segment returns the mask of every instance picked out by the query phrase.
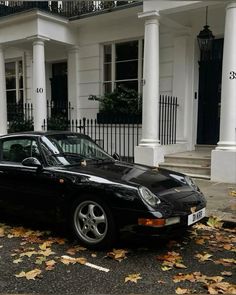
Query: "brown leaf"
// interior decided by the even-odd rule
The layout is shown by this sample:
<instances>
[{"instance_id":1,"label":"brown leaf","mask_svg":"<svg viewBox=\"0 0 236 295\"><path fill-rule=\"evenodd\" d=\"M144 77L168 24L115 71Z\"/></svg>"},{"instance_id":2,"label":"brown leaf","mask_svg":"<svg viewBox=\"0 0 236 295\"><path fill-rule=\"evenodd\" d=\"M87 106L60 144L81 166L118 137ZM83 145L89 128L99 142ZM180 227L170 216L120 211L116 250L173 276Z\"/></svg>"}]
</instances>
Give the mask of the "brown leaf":
<instances>
[{"instance_id":1,"label":"brown leaf","mask_svg":"<svg viewBox=\"0 0 236 295\"><path fill-rule=\"evenodd\" d=\"M220 273L224 276L232 276L232 272L228 271L224 271Z\"/></svg>"},{"instance_id":2,"label":"brown leaf","mask_svg":"<svg viewBox=\"0 0 236 295\"><path fill-rule=\"evenodd\" d=\"M43 243L44 244L39 245L39 247L41 250L45 250L53 244L53 242L51 241L47 241Z\"/></svg>"},{"instance_id":3,"label":"brown leaf","mask_svg":"<svg viewBox=\"0 0 236 295\"><path fill-rule=\"evenodd\" d=\"M191 207L190 211L192 212L190 213L195 213L196 211L196 207Z\"/></svg>"},{"instance_id":4,"label":"brown leaf","mask_svg":"<svg viewBox=\"0 0 236 295\"><path fill-rule=\"evenodd\" d=\"M236 190L232 190L229 192L229 196L236 197Z\"/></svg>"},{"instance_id":5,"label":"brown leaf","mask_svg":"<svg viewBox=\"0 0 236 295\"><path fill-rule=\"evenodd\" d=\"M180 263L175 263L175 265L174 266L179 269L186 269L187 268L184 264Z\"/></svg>"},{"instance_id":6,"label":"brown leaf","mask_svg":"<svg viewBox=\"0 0 236 295\"><path fill-rule=\"evenodd\" d=\"M21 252L20 257L26 256L30 258L32 255L36 255L39 253L35 251L29 251L27 252L22 253Z\"/></svg>"},{"instance_id":7,"label":"brown leaf","mask_svg":"<svg viewBox=\"0 0 236 295\"><path fill-rule=\"evenodd\" d=\"M55 266L56 262L55 260L50 260L45 262L46 266L46 270L49 271L53 270Z\"/></svg>"},{"instance_id":8,"label":"brown leaf","mask_svg":"<svg viewBox=\"0 0 236 295\"><path fill-rule=\"evenodd\" d=\"M79 263L80 264L86 264L87 260L86 258L80 257L78 258L70 257L66 255L65 255L63 256L62 256L60 261L64 264L68 265L71 264Z\"/></svg>"},{"instance_id":9,"label":"brown leaf","mask_svg":"<svg viewBox=\"0 0 236 295\"><path fill-rule=\"evenodd\" d=\"M206 261L213 260L209 258L213 256L212 255L207 253L203 254L198 253L198 254L195 255L195 257L199 259L200 262L204 262Z\"/></svg>"},{"instance_id":10,"label":"brown leaf","mask_svg":"<svg viewBox=\"0 0 236 295\"><path fill-rule=\"evenodd\" d=\"M13 263L16 264L21 263L23 260L21 258L13 260Z\"/></svg>"},{"instance_id":11,"label":"brown leaf","mask_svg":"<svg viewBox=\"0 0 236 295\"><path fill-rule=\"evenodd\" d=\"M2 228L0 228L0 238L4 237L5 235L5 230Z\"/></svg>"},{"instance_id":12,"label":"brown leaf","mask_svg":"<svg viewBox=\"0 0 236 295\"><path fill-rule=\"evenodd\" d=\"M195 243L199 245L203 245L205 242L205 241L202 237L201 239L197 239L196 238Z\"/></svg>"},{"instance_id":13,"label":"brown leaf","mask_svg":"<svg viewBox=\"0 0 236 295\"><path fill-rule=\"evenodd\" d=\"M113 251L107 253L107 257L109 257L120 262L124 259L128 258L126 256L126 255L128 252L127 250L119 249L113 249Z\"/></svg>"},{"instance_id":14,"label":"brown leaf","mask_svg":"<svg viewBox=\"0 0 236 295\"><path fill-rule=\"evenodd\" d=\"M131 282L137 283L138 279L139 280L143 278L139 275L141 274L139 273L135 274L132 274L128 275L125 279L125 283L130 281Z\"/></svg>"},{"instance_id":15,"label":"brown leaf","mask_svg":"<svg viewBox=\"0 0 236 295\"><path fill-rule=\"evenodd\" d=\"M185 289L178 287L175 291L176 294L189 294L190 293L188 289Z\"/></svg>"},{"instance_id":16,"label":"brown leaf","mask_svg":"<svg viewBox=\"0 0 236 295\"><path fill-rule=\"evenodd\" d=\"M35 280L35 278L41 274L41 270L39 269L34 269L34 270L27 272L22 271L22 272L16 275L14 275L18 278L20 278L24 277L28 280Z\"/></svg>"}]
</instances>

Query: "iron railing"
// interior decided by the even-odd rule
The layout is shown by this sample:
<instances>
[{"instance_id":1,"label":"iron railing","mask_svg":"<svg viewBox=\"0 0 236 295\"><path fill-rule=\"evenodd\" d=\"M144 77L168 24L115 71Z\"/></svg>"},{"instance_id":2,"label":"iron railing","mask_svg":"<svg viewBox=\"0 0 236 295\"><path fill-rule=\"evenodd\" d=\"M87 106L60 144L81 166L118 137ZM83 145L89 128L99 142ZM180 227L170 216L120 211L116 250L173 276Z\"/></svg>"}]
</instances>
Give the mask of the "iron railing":
<instances>
[{"instance_id":1,"label":"iron railing","mask_svg":"<svg viewBox=\"0 0 236 295\"><path fill-rule=\"evenodd\" d=\"M47 102L48 114L48 118L42 127L45 130L67 130L82 133L88 135L106 151L110 154L117 153L121 156L123 160L134 161L134 149L139 143L142 136L142 125L137 120L132 122L132 117L127 115L126 123L122 123L122 120L115 119L113 122L105 123L101 123L94 119L89 119L85 118L78 120L72 120L70 115L71 109L70 103L66 104L56 104L50 101ZM178 102L176 97L168 96L160 96L159 107L159 137L161 145L168 145L176 143L176 131ZM19 105L16 104L8 105L8 113L10 124L17 118L23 121L33 120L33 105L28 103L29 104ZM28 125L22 124L23 125L17 124L18 132L21 125L27 128Z\"/></svg>"},{"instance_id":2,"label":"iron railing","mask_svg":"<svg viewBox=\"0 0 236 295\"><path fill-rule=\"evenodd\" d=\"M28 10L33 8L37 8L44 11L51 13L57 14L69 18L74 17L85 16L88 14L95 13L108 12L118 8L122 6L123 8L126 6L128 7L142 4L142 1L0 1L0 17Z\"/></svg>"}]
</instances>

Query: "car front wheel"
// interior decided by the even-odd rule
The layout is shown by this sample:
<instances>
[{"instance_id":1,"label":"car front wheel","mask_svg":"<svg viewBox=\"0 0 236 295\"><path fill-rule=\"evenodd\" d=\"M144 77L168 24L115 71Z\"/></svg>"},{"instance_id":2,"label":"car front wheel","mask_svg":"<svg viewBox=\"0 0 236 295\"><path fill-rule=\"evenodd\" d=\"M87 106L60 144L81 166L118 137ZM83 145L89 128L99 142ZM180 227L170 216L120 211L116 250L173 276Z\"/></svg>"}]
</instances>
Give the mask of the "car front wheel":
<instances>
[{"instance_id":1,"label":"car front wheel","mask_svg":"<svg viewBox=\"0 0 236 295\"><path fill-rule=\"evenodd\" d=\"M116 230L114 221L110 210L106 204L101 200L97 198L96 199L87 197L80 200L76 201L73 207L72 214L72 222L73 230L77 238L87 247L95 249L103 247L107 247L111 246L114 242L116 237Z\"/></svg>"}]
</instances>

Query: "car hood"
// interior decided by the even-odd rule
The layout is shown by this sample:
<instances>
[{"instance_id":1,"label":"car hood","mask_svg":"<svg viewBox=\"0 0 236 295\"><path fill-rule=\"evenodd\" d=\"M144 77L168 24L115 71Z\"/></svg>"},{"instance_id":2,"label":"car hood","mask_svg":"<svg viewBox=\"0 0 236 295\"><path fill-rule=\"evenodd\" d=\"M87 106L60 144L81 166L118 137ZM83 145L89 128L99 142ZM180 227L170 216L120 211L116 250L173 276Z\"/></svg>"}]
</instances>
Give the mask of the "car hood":
<instances>
[{"instance_id":1,"label":"car hood","mask_svg":"<svg viewBox=\"0 0 236 295\"><path fill-rule=\"evenodd\" d=\"M113 161L115 162L104 163L90 163L88 162L86 166L72 166L60 168L60 170L66 171L70 173L81 174L86 175L90 177L95 177L94 180L100 182L108 183L112 184L118 183L128 185L138 186L142 185L150 189L153 193L157 193L159 195L164 194L168 191L172 191L178 192L180 187L182 192L188 192L192 190L185 182L184 175L179 173L163 169L145 166L143 165L132 164L125 162Z\"/></svg>"}]
</instances>

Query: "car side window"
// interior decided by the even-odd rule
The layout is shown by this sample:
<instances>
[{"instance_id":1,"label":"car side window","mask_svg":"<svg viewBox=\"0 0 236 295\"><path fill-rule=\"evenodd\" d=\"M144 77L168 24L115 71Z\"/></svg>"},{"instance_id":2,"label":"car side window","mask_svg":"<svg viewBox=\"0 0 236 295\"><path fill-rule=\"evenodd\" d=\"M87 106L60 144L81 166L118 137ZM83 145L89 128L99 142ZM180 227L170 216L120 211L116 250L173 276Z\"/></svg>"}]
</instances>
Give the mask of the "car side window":
<instances>
[{"instance_id":1,"label":"car side window","mask_svg":"<svg viewBox=\"0 0 236 295\"><path fill-rule=\"evenodd\" d=\"M12 139L9 139L3 140L2 145L2 161L5 162L9 162L20 163L26 158L30 157L34 157L41 161L41 157L36 140L32 139L29 139L16 138Z\"/></svg>"}]
</instances>

